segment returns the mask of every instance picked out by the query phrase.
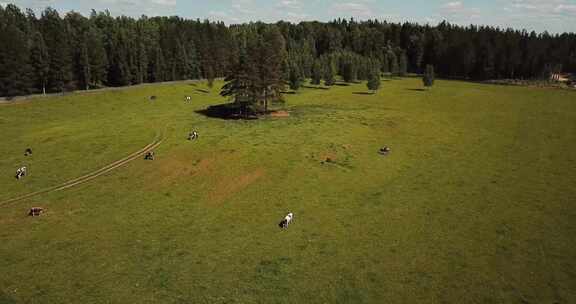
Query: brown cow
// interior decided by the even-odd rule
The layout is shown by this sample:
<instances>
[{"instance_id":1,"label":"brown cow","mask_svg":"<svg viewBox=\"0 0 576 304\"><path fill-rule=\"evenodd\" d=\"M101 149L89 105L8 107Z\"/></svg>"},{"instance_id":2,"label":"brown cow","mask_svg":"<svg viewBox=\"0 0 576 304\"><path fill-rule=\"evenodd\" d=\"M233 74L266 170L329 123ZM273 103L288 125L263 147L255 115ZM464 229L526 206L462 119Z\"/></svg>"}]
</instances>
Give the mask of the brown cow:
<instances>
[{"instance_id":1,"label":"brown cow","mask_svg":"<svg viewBox=\"0 0 576 304\"><path fill-rule=\"evenodd\" d=\"M44 209L41 207L32 207L29 211L28 216L40 216Z\"/></svg>"}]
</instances>

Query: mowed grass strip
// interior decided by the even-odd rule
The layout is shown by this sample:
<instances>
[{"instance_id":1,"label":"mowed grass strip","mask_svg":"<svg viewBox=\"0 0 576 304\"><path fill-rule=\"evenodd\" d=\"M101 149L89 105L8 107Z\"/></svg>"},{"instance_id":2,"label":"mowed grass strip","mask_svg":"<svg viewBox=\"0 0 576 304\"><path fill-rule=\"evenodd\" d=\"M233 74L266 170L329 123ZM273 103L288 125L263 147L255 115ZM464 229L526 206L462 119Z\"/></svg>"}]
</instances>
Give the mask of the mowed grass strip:
<instances>
[{"instance_id":1,"label":"mowed grass strip","mask_svg":"<svg viewBox=\"0 0 576 304\"><path fill-rule=\"evenodd\" d=\"M218 96L218 82L212 90L201 84L181 84L42 99L20 104L0 105L0 173L0 200L38 190L91 172L130 154L151 142L159 130L166 128L166 139L156 151L156 161L139 159L81 186L25 200L0 210L0 303L491 303L576 303L576 212L572 206L576 198L576 94L570 91L485 85L439 80L433 89L422 92L420 79L395 79L382 82L382 89L373 95L366 93L365 84L333 87L329 90L308 87L295 94L287 94L285 108L291 116L250 121L229 121L204 117L195 111L226 101ZM278 221L290 210L296 215L293 225L287 231L278 230ZM12 175L20 164L29 164L32 174L19 182ZM46 214L34 219L25 217L28 207L45 206ZM392 147L391 155L383 157L376 152L383 144ZM198 142L185 140L192 128L201 133ZM34 149L33 157L22 156L26 147ZM184 95L192 95L192 104L184 103Z\"/></svg>"}]
</instances>

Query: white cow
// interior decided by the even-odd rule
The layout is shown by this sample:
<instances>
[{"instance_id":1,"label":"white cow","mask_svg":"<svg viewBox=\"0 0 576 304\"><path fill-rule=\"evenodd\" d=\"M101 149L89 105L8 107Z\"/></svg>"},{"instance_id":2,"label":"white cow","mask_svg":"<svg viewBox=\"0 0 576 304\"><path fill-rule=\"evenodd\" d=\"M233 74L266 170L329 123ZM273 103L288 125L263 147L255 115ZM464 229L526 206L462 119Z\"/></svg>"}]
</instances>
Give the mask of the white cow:
<instances>
[{"instance_id":1,"label":"white cow","mask_svg":"<svg viewBox=\"0 0 576 304\"><path fill-rule=\"evenodd\" d=\"M191 102L191 96L186 96L185 98L186 102Z\"/></svg>"},{"instance_id":2,"label":"white cow","mask_svg":"<svg viewBox=\"0 0 576 304\"><path fill-rule=\"evenodd\" d=\"M23 167L22 167L18 169L17 168L16 174L16 178L19 179L25 176L26 176L27 172L27 167L25 166Z\"/></svg>"},{"instance_id":3,"label":"white cow","mask_svg":"<svg viewBox=\"0 0 576 304\"><path fill-rule=\"evenodd\" d=\"M284 229L288 228L289 225L292 221L294 217L292 212L291 212L287 214L283 220L279 223L279 227Z\"/></svg>"}]
</instances>

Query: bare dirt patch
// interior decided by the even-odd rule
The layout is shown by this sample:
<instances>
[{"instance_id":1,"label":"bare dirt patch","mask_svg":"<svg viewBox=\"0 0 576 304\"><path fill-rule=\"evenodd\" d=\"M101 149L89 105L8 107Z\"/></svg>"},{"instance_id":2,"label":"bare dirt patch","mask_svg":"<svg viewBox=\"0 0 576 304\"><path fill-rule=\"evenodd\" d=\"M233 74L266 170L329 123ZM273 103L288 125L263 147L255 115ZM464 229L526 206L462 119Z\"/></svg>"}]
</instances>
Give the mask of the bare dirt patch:
<instances>
[{"instance_id":1,"label":"bare dirt patch","mask_svg":"<svg viewBox=\"0 0 576 304\"><path fill-rule=\"evenodd\" d=\"M233 195L241 191L249 186L265 175L264 170L260 168L248 173L238 176L225 178L217 183L213 190L209 192L207 198L210 202L219 203L224 201Z\"/></svg>"},{"instance_id":2,"label":"bare dirt patch","mask_svg":"<svg viewBox=\"0 0 576 304\"><path fill-rule=\"evenodd\" d=\"M194 154L189 151L182 151L170 153L164 158L159 158L155 161L157 165L157 173L148 175L152 182L146 183L155 189L163 187L195 176L208 176L215 172L219 163L225 162L231 158L236 151L230 150L222 151L216 152L212 155L210 157L198 159Z\"/></svg>"},{"instance_id":3,"label":"bare dirt patch","mask_svg":"<svg viewBox=\"0 0 576 304\"><path fill-rule=\"evenodd\" d=\"M290 113L286 111L274 111L269 114L271 118L272 117L279 118L283 118L290 117Z\"/></svg>"}]
</instances>

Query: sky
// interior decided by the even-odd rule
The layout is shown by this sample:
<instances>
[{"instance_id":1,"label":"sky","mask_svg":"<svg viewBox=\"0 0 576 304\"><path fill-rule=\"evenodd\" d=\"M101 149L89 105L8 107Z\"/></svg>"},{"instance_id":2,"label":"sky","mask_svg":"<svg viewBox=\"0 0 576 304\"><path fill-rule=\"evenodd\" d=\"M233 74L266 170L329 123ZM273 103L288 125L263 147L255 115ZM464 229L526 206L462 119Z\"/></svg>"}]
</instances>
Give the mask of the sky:
<instances>
[{"instance_id":1,"label":"sky","mask_svg":"<svg viewBox=\"0 0 576 304\"><path fill-rule=\"evenodd\" d=\"M38 12L49 5L62 13L72 10L88 15L92 8L98 11L107 9L114 15L127 15L137 17L141 15L154 16L168 16L177 15L181 17L194 19L198 18L224 22L228 24L255 21L274 22L280 20L295 22L315 20L328 21L338 18L353 18L357 20L377 19L398 22L409 21L434 25L444 20L457 24L467 25L472 24L497 26L505 28L525 29L538 32L547 31L551 33L576 32L576 0L403 0L399 1L385 0L212 0L206 1L190 0L20 0L0 0L0 6L12 3L22 8L31 8Z\"/></svg>"}]
</instances>

